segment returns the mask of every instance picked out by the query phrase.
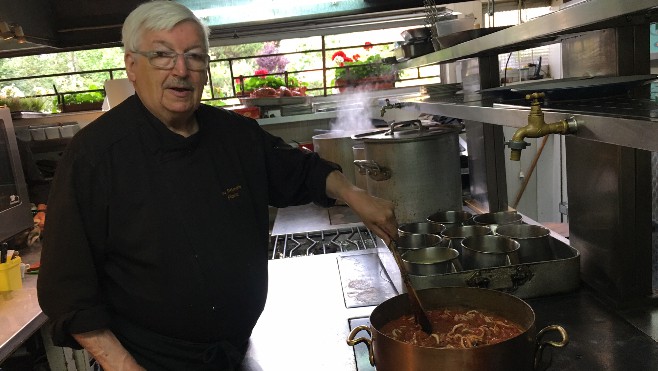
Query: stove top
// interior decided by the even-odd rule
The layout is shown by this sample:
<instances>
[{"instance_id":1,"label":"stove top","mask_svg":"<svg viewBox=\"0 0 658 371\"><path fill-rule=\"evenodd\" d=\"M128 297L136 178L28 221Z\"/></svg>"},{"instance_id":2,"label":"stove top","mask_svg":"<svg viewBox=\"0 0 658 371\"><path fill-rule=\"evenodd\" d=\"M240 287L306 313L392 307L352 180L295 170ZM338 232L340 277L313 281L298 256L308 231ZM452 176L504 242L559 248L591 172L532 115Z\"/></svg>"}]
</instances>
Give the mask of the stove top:
<instances>
[{"instance_id":1,"label":"stove top","mask_svg":"<svg viewBox=\"0 0 658 371\"><path fill-rule=\"evenodd\" d=\"M310 232L306 232L276 235L271 235L269 255L271 259L278 259L323 254L371 249L376 247L375 236L364 225L356 225L347 227Z\"/></svg>"}]
</instances>

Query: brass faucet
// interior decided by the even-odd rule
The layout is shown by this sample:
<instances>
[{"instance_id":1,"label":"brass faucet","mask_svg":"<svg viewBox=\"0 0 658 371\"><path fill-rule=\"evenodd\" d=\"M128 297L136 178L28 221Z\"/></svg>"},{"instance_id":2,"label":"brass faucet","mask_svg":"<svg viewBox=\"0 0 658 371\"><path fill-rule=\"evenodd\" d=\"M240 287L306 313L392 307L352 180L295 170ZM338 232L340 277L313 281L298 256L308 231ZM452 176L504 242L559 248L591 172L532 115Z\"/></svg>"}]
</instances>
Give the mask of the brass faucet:
<instances>
[{"instance_id":1,"label":"brass faucet","mask_svg":"<svg viewBox=\"0 0 658 371\"><path fill-rule=\"evenodd\" d=\"M530 112L528 115L528 124L516 130L510 141L504 143L511 148L510 160L515 161L519 161L521 156L521 151L531 144L524 141L524 138L537 138L545 136L549 134L564 134L575 133L577 129L577 122L573 116L558 122L547 124L544 119L544 114L541 109L541 104L538 99L546 97L544 93L538 92L526 95L525 100L532 100Z\"/></svg>"},{"instance_id":2,"label":"brass faucet","mask_svg":"<svg viewBox=\"0 0 658 371\"><path fill-rule=\"evenodd\" d=\"M392 104L391 103L389 99L385 99L386 105L382 106L381 111L381 117L384 117L385 113L385 112L387 109L398 108L402 108L403 106L403 104L399 102Z\"/></svg>"}]
</instances>

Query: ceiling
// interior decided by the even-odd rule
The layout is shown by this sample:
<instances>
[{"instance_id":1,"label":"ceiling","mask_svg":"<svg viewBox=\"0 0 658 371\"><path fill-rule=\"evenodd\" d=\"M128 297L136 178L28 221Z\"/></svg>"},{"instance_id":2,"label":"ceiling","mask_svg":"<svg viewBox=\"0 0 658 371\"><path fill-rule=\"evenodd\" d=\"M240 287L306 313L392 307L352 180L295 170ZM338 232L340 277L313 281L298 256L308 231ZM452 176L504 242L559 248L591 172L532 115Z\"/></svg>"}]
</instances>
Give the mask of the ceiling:
<instances>
[{"instance_id":1,"label":"ceiling","mask_svg":"<svg viewBox=\"0 0 658 371\"><path fill-rule=\"evenodd\" d=\"M270 38L273 33L305 32L318 34L331 33L351 32L374 22L400 25L412 18L416 20L424 14L423 0L305 0L302 5L285 9L280 6L272 8L264 17L258 18L255 10L257 4L263 4L262 0L176 0L199 12L199 16L210 23L213 45L241 42L266 37ZM14 0L0 0L0 20L12 25L21 25L26 42L18 43L16 39L0 40L0 58L114 46L120 46L122 21L142 0L22 0L19 6ZM439 5L467 2L464 0L435 0L435 4ZM496 0L497 6L519 2L515 0ZM525 0L525 3L547 3L547 0ZM210 10L213 4L222 3L222 8ZM281 4L289 4L291 0L271 0L271 2L281 1ZM229 11L236 12L237 17L226 16ZM493 0L481 0L483 5L488 4ZM254 17L248 18L251 13Z\"/></svg>"}]
</instances>

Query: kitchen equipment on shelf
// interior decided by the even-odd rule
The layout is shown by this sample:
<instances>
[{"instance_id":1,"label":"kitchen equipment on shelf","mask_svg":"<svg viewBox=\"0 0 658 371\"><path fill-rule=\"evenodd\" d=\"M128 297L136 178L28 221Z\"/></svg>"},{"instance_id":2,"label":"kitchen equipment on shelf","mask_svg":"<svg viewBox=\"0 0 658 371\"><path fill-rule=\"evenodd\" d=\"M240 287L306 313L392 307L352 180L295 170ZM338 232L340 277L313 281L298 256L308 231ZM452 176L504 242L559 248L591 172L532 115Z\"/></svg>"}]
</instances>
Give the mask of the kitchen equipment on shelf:
<instances>
[{"instance_id":1,"label":"kitchen equipment on shelf","mask_svg":"<svg viewBox=\"0 0 658 371\"><path fill-rule=\"evenodd\" d=\"M414 28L402 31L401 35L405 41L409 41L424 40L431 39L432 35L430 27L424 26L426 27L422 27Z\"/></svg>"},{"instance_id":2,"label":"kitchen equipment on shelf","mask_svg":"<svg viewBox=\"0 0 658 371\"><path fill-rule=\"evenodd\" d=\"M431 37L426 39L422 39L406 41L402 43L397 45L394 49L395 58L397 62L401 62L428 54L434 52L434 48L432 44Z\"/></svg>"},{"instance_id":3,"label":"kitchen equipment on shelf","mask_svg":"<svg viewBox=\"0 0 658 371\"><path fill-rule=\"evenodd\" d=\"M400 122L391 124L389 130L355 135L354 139L363 140L366 159L355 161L356 165L367 172L367 185L369 194L392 201L395 205L395 213L399 223L423 221L427 216L439 210L454 210L462 208L462 196L459 133L462 129L462 125L422 125L418 119L410 122Z\"/></svg>"},{"instance_id":4,"label":"kitchen equipment on shelf","mask_svg":"<svg viewBox=\"0 0 658 371\"><path fill-rule=\"evenodd\" d=\"M428 310L456 307L466 307L499 315L519 325L523 332L519 335L496 344L465 349L445 349L422 347L396 340L381 332L382 327L391 321L411 313L408 299L406 294L399 295L385 301L376 307L370 315L370 325L357 326L350 333L347 339L348 345L353 346L364 342L368 348L370 363L380 371L464 370L472 371L503 370L534 370L541 361L543 350L548 346L559 348L568 345L569 339L566 330L560 325L549 325L537 332L534 311L526 302L512 295L493 290L478 288L446 287L421 290L417 292L420 299ZM548 340L543 337L549 333L558 333L558 340ZM356 337L361 330L367 332L369 337Z\"/></svg>"}]
</instances>

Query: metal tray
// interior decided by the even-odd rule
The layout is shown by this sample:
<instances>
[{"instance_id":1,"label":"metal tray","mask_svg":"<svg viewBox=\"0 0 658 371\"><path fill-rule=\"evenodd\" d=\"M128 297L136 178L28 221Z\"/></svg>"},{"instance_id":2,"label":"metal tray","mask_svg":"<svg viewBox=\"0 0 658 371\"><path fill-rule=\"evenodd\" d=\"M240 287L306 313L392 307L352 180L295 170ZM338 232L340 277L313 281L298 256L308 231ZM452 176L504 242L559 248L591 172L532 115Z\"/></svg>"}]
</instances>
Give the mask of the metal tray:
<instances>
[{"instance_id":1,"label":"metal tray","mask_svg":"<svg viewBox=\"0 0 658 371\"><path fill-rule=\"evenodd\" d=\"M549 99L557 100L591 98L612 96L626 93L631 89L643 85L652 81L658 79L658 75L651 74L649 75L609 76L566 78L562 79L534 81L506 86L480 90L482 94L491 94L506 97L517 97L536 92L544 92Z\"/></svg>"},{"instance_id":2,"label":"metal tray","mask_svg":"<svg viewBox=\"0 0 658 371\"><path fill-rule=\"evenodd\" d=\"M580 285L580 255L578 251L569 245L568 240L551 231L551 246L556 258L552 260L529 263L524 263L501 267L469 270L432 276L410 276L412 284L416 289L453 286L462 287L480 287L504 291L521 298L531 298L575 291ZM380 260L390 279L399 291L403 291L399 280L400 273L392 255L387 248L378 245L377 252Z\"/></svg>"},{"instance_id":3,"label":"metal tray","mask_svg":"<svg viewBox=\"0 0 658 371\"><path fill-rule=\"evenodd\" d=\"M281 106L285 105L302 104L310 104L310 96L296 96L292 97L274 97L252 98L239 98L240 102L247 107L260 106Z\"/></svg>"},{"instance_id":4,"label":"metal tray","mask_svg":"<svg viewBox=\"0 0 658 371\"><path fill-rule=\"evenodd\" d=\"M502 26L498 27L492 27L486 28L472 29L461 31L439 36L437 38L438 43L442 49L448 48L461 43L486 35L511 27L512 26Z\"/></svg>"}]
</instances>

